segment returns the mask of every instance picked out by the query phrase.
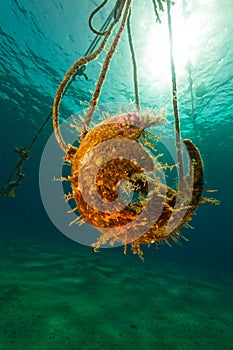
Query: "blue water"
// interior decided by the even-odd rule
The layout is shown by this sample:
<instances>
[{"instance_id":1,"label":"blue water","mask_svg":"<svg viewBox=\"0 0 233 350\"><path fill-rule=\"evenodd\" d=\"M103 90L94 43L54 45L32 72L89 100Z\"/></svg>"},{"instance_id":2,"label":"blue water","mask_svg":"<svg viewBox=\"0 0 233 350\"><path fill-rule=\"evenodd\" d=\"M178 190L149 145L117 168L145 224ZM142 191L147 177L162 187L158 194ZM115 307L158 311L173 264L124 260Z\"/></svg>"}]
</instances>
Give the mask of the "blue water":
<instances>
[{"instance_id":1,"label":"blue water","mask_svg":"<svg viewBox=\"0 0 233 350\"><path fill-rule=\"evenodd\" d=\"M192 0L188 5L180 0L172 7L174 38L174 50L178 87L178 103L182 137L192 139L199 149L203 158L205 169L205 189L218 190L210 195L222 203L218 206L206 203L199 208L191 223L194 229L182 229L189 241L180 246L173 243L173 248L163 245L158 250L153 247L144 251L145 265L128 250L127 262L134 273L139 269L141 278L155 262L167 266L175 264L207 271L206 276L213 276L217 273L232 276L233 258L232 252L233 240L232 232L233 158L233 111L232 102L233 80L233 33L232 14L233 8L231 0L226 0L224 4L216 0ZM83 56L95 37L88 27L88 16L100 2L92 0L86 1L58 1L2 0L0 6L0 159L0 187L4 184L20 158L13 151L13 147L27 147L51 110L56 91L65 73L79 57ZM2 242L2 273L5 269L5 262L11 255L27 257L29 246L36 247L35 251L54 253L59 251L66 256L82 256L82 265L92 259L98 264L115 265L116 261L124 269L124 257L122 247L114 249L102 249L97 259L91 248L80 245L66 238L51 222L43 206L39 188L39 165L44 148L53 130L51 120L46 126L33 148L23 170L26 176L21 185L15 189L16 199L0 197L0 230ZM169 125L173 123L171 96L171 78L168 45L166 12L161 15L162 24L156 23L151 0L134 0L132 11L132 30L137 60L140 98L142 108L156 110L166 105ZM132 65L127 40L128 35L124 33L112 61L100 97L99 105L114 104L130 104L134 99ZM80 76L68 90L61 107L61 121L89 106L106 50L85 68L88 80ZM140 350L163 344L157 349L189 349L205 349L209 337L206 333L200 346L186 336L188 345L172 345L162 339L138 345ZM75 343L60 348L58 337L53 345L31 345L29 332L26 336L25 349L91 349L88 345L76 347ZM122 344L110 333L103 333L93 350L103 346L103 339L108 339L107 347L114 343L114 349L121 349ZM95 28L100 28L115 1L110 2L94 19ZM16 349L16 336L12 333L9 337L11 346L1 340L3 349ZM126 298L137 289L137 279L129 280ZM226 334L224 349L232 349L231 340ZM231 286L227 307L232 310L233 301L230 295ZM224 328L232 329L232 318ZM144 334L146 340L154 332L147 329L148 336ZM95 301L98 306L97 294L91 294ZM131 332L138 327L132 321ZM16 267L22 259L15 258ZM221 349L213 343L211 349ZM17 329L17 320L14 321L13 329ZM148 293L150 285L141 293ZM119 306L119 313L123 312L123 306ZM16 269L17 280L21 273ZM6 311L4 322L10 314ZM69 276L69 269L66 264L66 272ZM107 286L103 293L109 293ZM17 309L17 301L12 307ZM106 317L106 323L112 311ZM54 298L59 298L54 291Z\"/></svg>"}]
</instances>

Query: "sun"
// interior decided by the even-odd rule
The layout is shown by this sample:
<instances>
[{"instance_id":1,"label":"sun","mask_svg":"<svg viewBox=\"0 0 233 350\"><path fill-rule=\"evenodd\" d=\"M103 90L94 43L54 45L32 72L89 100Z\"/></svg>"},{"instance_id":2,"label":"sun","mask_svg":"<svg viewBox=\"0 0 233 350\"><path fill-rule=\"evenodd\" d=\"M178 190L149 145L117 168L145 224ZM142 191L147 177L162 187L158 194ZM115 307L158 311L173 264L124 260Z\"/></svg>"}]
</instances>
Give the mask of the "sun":
<instances>
[{"instance_id":1,"label":"sun","mask_svg":"<svg viewBox=\"0 0 233 350\"><path fill-rule=\"evenodd\" d=\"M170 82L171 78L170 61L170 45L167 20L165 15L161 24L156 24L152 23L148 26L144 41L144 47L142 51L142 65L146 76L151 80L155 80L161 83L165 83ZM187 65L189 62L194 63L198 54L200 53L200 32L201 30L197 13L191 14L184 14L181 8L173 10L172 16L173 50L175 65L177 75L182 76L186 74L187 70Z\"/></svg>"}]
</instances>

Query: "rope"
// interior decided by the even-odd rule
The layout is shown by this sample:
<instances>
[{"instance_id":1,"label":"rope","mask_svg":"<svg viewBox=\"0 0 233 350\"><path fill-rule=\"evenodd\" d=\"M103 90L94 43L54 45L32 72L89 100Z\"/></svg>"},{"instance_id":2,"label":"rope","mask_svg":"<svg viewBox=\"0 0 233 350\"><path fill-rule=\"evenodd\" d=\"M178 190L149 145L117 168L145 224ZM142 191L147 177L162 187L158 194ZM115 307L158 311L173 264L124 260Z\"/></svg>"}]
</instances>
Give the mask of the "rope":
<instances>
[{"instance_id":1,"label":"rope","mask_svg":"<svg viewBox=\"0 0 233 350\"><path fill-rule=\"evenodd\" d=\"M87 128L89 125L99 98L100 94L106 75L108 69L113 55L114 53L121 36L127 20L129 13L132 0L127 0L127 2L125 10L121 24L119 29L108 51L101 71L99 77L90 105L87 114L86 114L84 131L82 137L87 133Z\"/></svg>"},{"instance_id":2,"label":"rope","mask_svg":"<svg viewBox=\"0 0 233 350\"><path fill-rule=\"evenodd\" d=\"M120 19L123 9L123 8L125 4L125 0L117 0L116 3L114 10L114 17L115 21L118 21Z\"/></svg>"},{"instance_id":3,"label":"rope","mask_svg":"<svg viewBox=\"0 0 233 350\"><path fill-rule=\"evenodd\" d=\"M68 71L65 75L56 93L53 106L53 124L55 136L61 148L65 153L67 152L68 148L64 141L60 132L59 121L59 106L62 98L64 94L64 91L69 81L79 68L93 60L97 58L105 46L110 35L115 25L114 21L105 35L103 40L98 49L95 50L95 51L88 55L81 58L77 61L74 64Z\"/></svg>"},{"instance_id":4,"label":"rope","mask_svg":"<svg viewBox=\"0 0 233 350\"><path fill-rule=\"evenodd\" d=\"M92 21L94 17L100 10L101 9L106 5L109 0L104 0L91 14L89 18L89 26L92 32L96 34L97 35L103 36L105 35L107 31L102 31L102 28L101 31L97 31L94 27L93 28Z\"/></svg>"},{"instance_id":5,"label":"rope","mask_svg":"<svg viewBox=\"0 0 233 350\"><path fill-rule=\"evenodd\" d=\"M138 87L137 66L135 54L132 37L130 21L131 13L131 11L130 10L127 22L127 28L128 38L131 55L133 67L133 71L134 89L135 101L137 110L140 111L139 91Z\"/></svg>"},{"instance_id":6,"label":"rope","mask_svg":"<svg viewBox=\"0 0 233 350\"><path fill-rule=\"evenodd\" d=\"M14 190L13 187L18 186L21 182L21 181L25 176L22 172L23 163L25 159L21 158L20 160L8 178L8 179L2 187L0 191L0 195L3 196L14 198L15 196ZM16 175L18 176L17 180L13 181L12 180ZM14 151L16 150L23 151L23 149L14 149Z\"/></svg>"},{"instance_id":7,"label":"rope","mask_svg":"<svg viewBox=\"0 0 233 350\"><path fill-rule=\"evenodd\" d=\"M64 90L68 83L71 78L76 72L79 69L84 65L97 58L104 48L113 30L113 29L120 17L118 15L110 26L105 35L103 40L98 49L97 49L88 55L81 58L77 61L74 64L68 71L65 75L56 93L53 106L53 125L55 136L62 150L67 153L69 147L65 143L60 132L59 121L59 106L61 101L64 94ZM99 80L103 79L103 81L99 81L99 84L97 83L96 89L94 94L90 105L89 112L86 117L87 125L89 124L93 113L92 107L96 105L99 95L104 79L106 72L104 69L107 70L106 66L108 59L110 64L111 54L107 55L104 66L101 73ZM126 0L121 0L121 7L123 2L125 3ZM106 2L105 0L102 4L102 7ZM133 0L128 0L129 4ZM120 4L118 0L117 5ZM87 131L85 129L84 133ZM112 53L113 55L114 49Z\"/></svg>"},{"instance_id":8,"label":"rope","mask_svg":"<svg viewBox=\"0 0 233 350\"><path fill-rule=\"evenodd\" d=\"M97 36L99 35L95 36L94 40L93 41L85 53L84 56L86 56L94 51L98 43L101 39L101 36ZM101 30L101 32L105 30L109 25L111 20L112 19L114 14L114 10L111 11L113 12L111 12L103 25L100 30Z\"/></svg>"},{"instance_id":9,"label":"rope","mask_svg":"<svg viewBox=\"0 0 233 350\"><path fill-rule=\"evenodd\" d=\"M198 134L196 121L196 117L194 103L193 83L192 74L192 66L190 57L189 52L189 49L188 51L188 58L187 67L189 86L190 90L191 108L191 113L193 122L195 138L197 144L198 142ZM187 1L185 0L183 0L182 3L183 14L185 27L186 27L187 23L187 9L186 11L187 5ZM188 50L189 48L189 46L186 42L186 45L188 46Z\"/></svg>"},{"instance_id":10,"label":"rope","mask_svg":"<svg viewBox=\"0 0 233 350\"><path fill-rule=\"evenodd\" d=\"M156 21L159 23L161 23L161 20L159 15L159 11L164 11L162 2L159 0L152 0L153 6L154 6L154 10L156 17ZM158 1L158 5L157 7L157 3ZM159 5L159 9L158 11L158 7Z\"/></svg>"},{"instance_id":11,"label":"rope","mask_svg":"<svg viewBox=\"0 0 233 350\"><path fill-rule=\"evenodd\" d=\"M182 160L181 143L180 127L179 120L178 106L177 95L177 89L176 76L174 60L173 53L173 48L172 27L171 21L170 4L170 0L167 0L167 6L168 28L169 32L170 50L170 62L171 66L172 82L172 97L174 116L175 123L176 139L176 144L178 160L178 171L180 182L180 184L182 184L184 179L183 162Z\"/></svg>"},{"instance_id":12,"label":"rope","mask_svg":"<svg viewBox=\"0 0 233 350\"><path fill-rule=\"evenodd\" d=\"M192 73L191 68L191 63L189 59L187 66L188 76L190 90L191 104L191 111L193 122L194 127L194 131L196 143L198 142L198 135L197 128L196 117L194 103L193 85Z\"/></svg>"},{"instance_id":13,"label":"rope","mask_svg":"<svg viewBox=\"0 0 233 350\"><path fill-rule=\"evenodd\" d=\"M28 160L30 155L30 152L33 146L42 132L52 115L52 111L51 111L32 140L30 144L27 148L20 148L14 147L14 152L19 154L20 158L19 162L17 164L2 187L0 191L0 195L2 196L15 197L13 187L20 185L22 180L25 176L22 171L24 161ZM13 181L12 181L15 176L18 176L17 180Z\"/></svg>"},{"instance_id":14,"label":"rope","mask_svg":"<svg viewBox=\"0 0 233 350\"><path fill-rule=\"evenodd\" d=\"M103 36L105 35L107 31L105 29L108 27L106 26L99 31L95 29L93 25L92 26L92 21L95 15L107 4L109 0L104 0L91 14L88 21L91 31L95 33L95 34L99 36ZM117 1L113 10L111 14L111 18L113 17L115 22L118 22L119 18L120 20L121 15L125 2L125 0L117 0ZM108 26L109 24L111 22L108 22Z\"/></svg>"}]
</instances>

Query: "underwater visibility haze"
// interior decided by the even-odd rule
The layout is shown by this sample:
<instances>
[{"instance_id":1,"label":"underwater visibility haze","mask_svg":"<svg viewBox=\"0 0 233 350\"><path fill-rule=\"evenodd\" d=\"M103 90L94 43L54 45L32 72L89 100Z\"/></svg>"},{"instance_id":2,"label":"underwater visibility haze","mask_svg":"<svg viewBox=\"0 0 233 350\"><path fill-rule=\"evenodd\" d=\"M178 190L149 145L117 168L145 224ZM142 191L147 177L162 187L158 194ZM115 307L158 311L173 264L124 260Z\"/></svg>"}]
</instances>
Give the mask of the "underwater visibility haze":
<instances>
[{"instance_id":1,"label":"underwater visibility haze","mask_svg":"<svg viewBox=\"0 0 233 350\"><path fill-rule=\"evenodd\" d=\"M233 165L232 151L233 147L233 46L232 1L204 0L84 0L2 0L0 4L0 204L1 269L0 288L0 350L52 350L138 349L142 350L233 349L233 231L232 227Z\"/></svg>"}]
</instances>

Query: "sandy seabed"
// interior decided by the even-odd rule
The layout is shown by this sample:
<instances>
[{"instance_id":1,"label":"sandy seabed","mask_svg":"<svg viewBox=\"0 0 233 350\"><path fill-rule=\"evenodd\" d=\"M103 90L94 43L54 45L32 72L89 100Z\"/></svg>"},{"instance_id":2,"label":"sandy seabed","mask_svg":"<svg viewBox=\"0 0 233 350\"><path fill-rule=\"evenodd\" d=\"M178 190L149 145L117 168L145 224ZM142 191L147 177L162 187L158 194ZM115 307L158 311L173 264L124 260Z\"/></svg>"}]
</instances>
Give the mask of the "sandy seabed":
<instances>
[{"instance_id":1,"label":"sandy seabed","mask_svg":"<svg viewBox=\"0 0 233 350\"><path fill-rule=\"evenodd\" d=\"M61 350L93 350L98 349L105 350L150 350L154 349L189 350L195 349L202 350L233 350L233 275L222 272L215 272L196 266L167 261L154 261L146 258L144 262L132 255L120 256L102 253L93 253L90 248L81 248L77 244L75 249L69 251L63 248L53 248L16 240L2 240L1 245L0 314L0 350Z\"/></svg>"}]
</instances>

